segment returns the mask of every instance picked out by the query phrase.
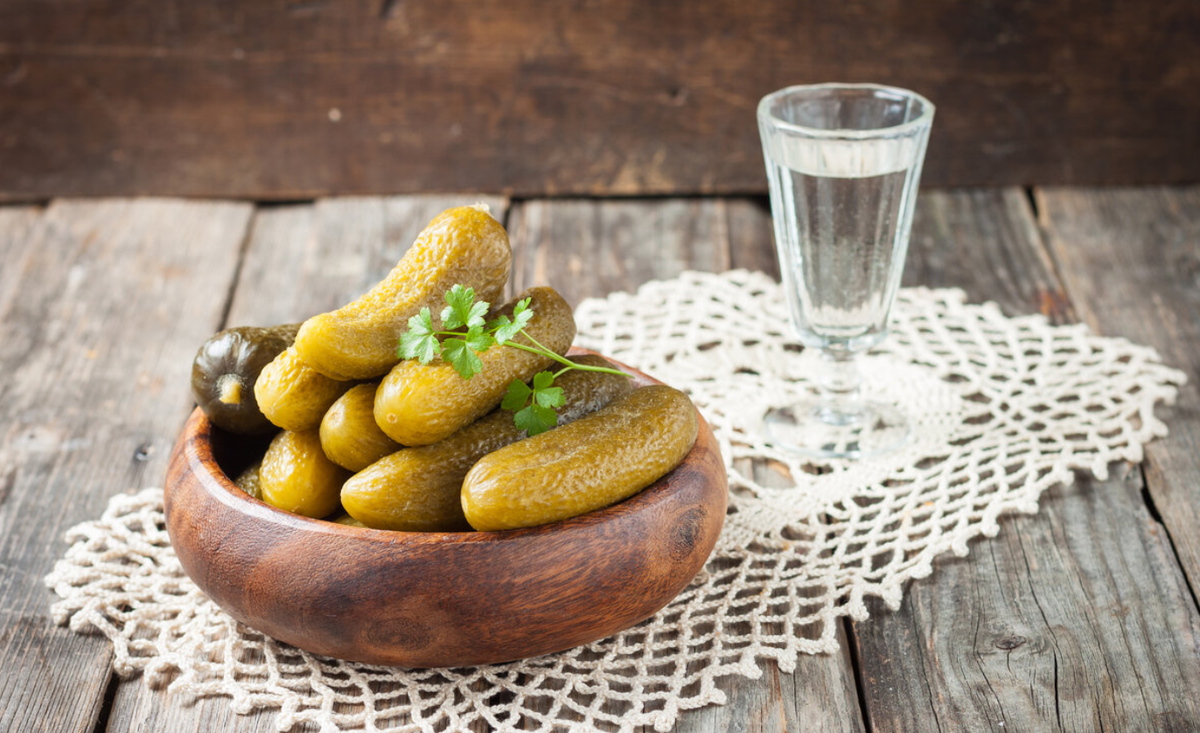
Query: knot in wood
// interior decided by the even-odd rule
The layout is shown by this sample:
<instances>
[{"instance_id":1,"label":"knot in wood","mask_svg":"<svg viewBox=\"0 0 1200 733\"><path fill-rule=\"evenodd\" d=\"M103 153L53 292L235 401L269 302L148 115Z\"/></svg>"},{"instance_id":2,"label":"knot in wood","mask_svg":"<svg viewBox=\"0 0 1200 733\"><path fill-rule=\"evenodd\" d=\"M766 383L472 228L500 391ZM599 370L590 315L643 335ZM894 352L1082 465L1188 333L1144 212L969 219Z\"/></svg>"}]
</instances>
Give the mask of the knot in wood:
<instances>
[{"instance_id":1,"label":"knot in wood","mask_svg":"<svg viewBox=\"0 0 1200 733\"><path fill-rule=\"evenodd\" d=\"M997 648L1007 651L1014 649L1026 643L1028 639L1019 635L1009 635L997 639L994 643Z\"/></svg>"}]
</instances>

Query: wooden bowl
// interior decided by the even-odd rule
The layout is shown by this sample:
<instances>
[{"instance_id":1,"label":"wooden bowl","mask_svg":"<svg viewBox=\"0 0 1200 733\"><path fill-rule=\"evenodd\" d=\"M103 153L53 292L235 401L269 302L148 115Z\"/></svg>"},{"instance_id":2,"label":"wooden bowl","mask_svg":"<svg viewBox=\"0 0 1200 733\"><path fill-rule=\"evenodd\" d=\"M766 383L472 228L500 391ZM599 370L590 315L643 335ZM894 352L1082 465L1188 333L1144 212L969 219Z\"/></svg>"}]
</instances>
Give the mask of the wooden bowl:
<instances>
[{"instance_id":1,"label":"wooden bowl","mask_svg":"<svg viewBox=\"0 0 1200 733\"><path fill-rule=\"evenodd\" d=\"M170 540L185 571L208 596L240 622L307 651L353 661L410 667L447 667L498 663L560 651L610 636L651 616L685 588L707 560L723 524L727 499L726 475L715 438L702 418L695 446L678 468L627 501L580 517L535 528L495 532L415 533L357 528L290 514L247 496L230 481L266 444L215 430L199 409L193 412L173 450L165 486L165 513ZM657 381L622 365L642 385Z\"/></svg>"}]
</instances>

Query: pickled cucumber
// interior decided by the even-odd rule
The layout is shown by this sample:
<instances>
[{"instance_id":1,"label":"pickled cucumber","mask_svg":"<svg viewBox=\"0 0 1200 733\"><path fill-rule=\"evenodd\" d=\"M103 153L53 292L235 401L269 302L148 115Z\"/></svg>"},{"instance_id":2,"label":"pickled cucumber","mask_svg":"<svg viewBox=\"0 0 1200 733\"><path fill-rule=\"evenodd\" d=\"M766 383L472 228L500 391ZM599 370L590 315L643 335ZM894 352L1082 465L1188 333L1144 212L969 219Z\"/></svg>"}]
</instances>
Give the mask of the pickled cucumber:
<instances>
[{"instance_id":1,"label":"pickled cucumber","mask_svg":"<svg viewBox=\"0 0 1200 733\"><path fill-rule=\"evenodd\" d=\"M273 439L264 456L260 471L260 481L263 501L283 510L313 518L325 517L338 510L340 489L350 473L328 459L321 448L319 435L316 429L302 432L283 431Z\"/></svg>"},{"instance_id":2,"label":"pickled cucumber","mask_svg":"<svg viewBox=\"0 0 1200 733\"><path fill-rule=\"evenodd\" d=\"M478 298L492 302L501 295L509 276L511 253L508 237L502 225L486 212L486 207L466 206L447 210L433 219L386 278L361 297L338 310L316 316L305 322L296 337L296 348L306 363L328 377L341 380L375 378L387 373L398 361L397 353L398 339L409 318L427 306L436 317L442 310L444 294L455 284L473 288Z\"/></svg>"},{"instance_id":3,"label":"pickled cucumber","mask_svg":"<svg viewBox=\"0 0 1200 733\"><path fill-rule=\"evenodd\" d=\"M350 515L375 528L411 531L457 531L470 529L463 514L460 492L464 477L473 465L484 455L524 438L525 434L515 426L512 412L498 409L435 444L399 450L378 461L355 475L344 484L341 493L342 504ZM599 409L632 391L632 380L623 376L595 372L569 371L555 381L563 390L565 403L559 410L559 424L563 425ZM613 368L611 364L597 355L571 357L578 364Z\"/></svg>"},{"instance_id":4,"label":"pickled cucumber","mask_svg":"<svg viewBox=\"0 0 1200 733\"><path fill-rule=\"evenodd\" d=\"M374 412L376 423L393 440L405 446L429 445L444 439L490 411L500 403L510 382L517 380L526 381L553 363L548 357L507 346L494 346L480 355L483 370L468 380L461 377L452 365L439 359L426 364L413 360L401 362L385 377L376 393ZM529 297L533 316L524 331L545 348L563 355L574 340L576 329L571 307L552 289L545 286L528 289L504 307L499 313L510 313L519 299ZM531 345L524 335L517 337L513 342Z\"/></svg>"},{"instance_id":5,"label":"pickled cucumber","mask_svg":"<svg viewBox=\"0 0 1200 733\"><path fill-rule=\"evenodd\" d=\"M347 514L342 514L331 520L335 523L348 526L363 527L367 527L364 523Z\"/></svg>"},{"instance_id":6,"label":"pickled cucumber","mask_svg":"<svg viewBox=\"0 0 1200 733\"><path fill-rule=\"evenodd\" d=\"M246 468L236 479L234 483L240 489L248 495L256 499L262 499L261 483L260 479L261 461L259 461Z\"/></svg>"},{"instance_id":7,"label":"pickled cucumber","mask_svg":"<svg viewBox=\"0 0 1200 733\"><path fill-rule=\"evenodd\" d=\"M355 386L342 395L326 412L320 423L319 433L322 447L327 457L335 463L352 471L360 471L381 458L398 450L401 446L383 433L374 420L373 411L377 383L363 383Z\"/></svg>"},{"instance_id":8,"label":"pickled cucumber","mask_svg":"<svg viewBox=\"0 0 1200 733\"><path fill-rule=\"evenodd\" d=\"M260 409L270 422L283 429L298 432L316 429L330 406L353 386L353 382L333 380L309 367L301 358L294 346L282 352L263 369L254 385L254 394Z\"/></svg>"},{"instance_id":9,"label":"pickled cucumber","mask_svg":"<svg viewBox=\"0 0 1200 733\"><path fill-rule=\"evenodd\" d=\"M193 361L191 382L195 400L213 424L227 431L240 434L253 434L271 432L276 427L262 414L252 389L260 373L276 356L291 345L300 324L289 324L267 328L241 327L223 330L209 338L199 349Z\"/></svg>"},{"instance_id":10,"label":"pickled cucumber","mask_svg":"<svg viewBox=\"0 0 1200 733\"><path fill-rule=\"evenodd\" d=\"M463 482L461 497L465 518L476 530L499 530L535 526L574 517L619 502L645 488L679 464L694 445L698 429L697 413L688 396L670 387L655 385L634 390L630 395L574 423L513 444L484 456L469 472Z\"/></svg>"}]
</instances>

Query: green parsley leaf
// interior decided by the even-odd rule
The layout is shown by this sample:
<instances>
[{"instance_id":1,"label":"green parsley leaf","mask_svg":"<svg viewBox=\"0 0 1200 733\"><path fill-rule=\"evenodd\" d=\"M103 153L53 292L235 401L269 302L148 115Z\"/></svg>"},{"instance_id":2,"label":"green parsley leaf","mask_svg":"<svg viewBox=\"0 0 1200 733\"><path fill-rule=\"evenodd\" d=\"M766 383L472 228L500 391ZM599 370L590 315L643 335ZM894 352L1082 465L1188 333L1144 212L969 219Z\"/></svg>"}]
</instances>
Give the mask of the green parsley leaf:
<instances>
[{"instance_id":1,"label":"green parsley leaf","mask_svg":"<svg viewBox=\"0 0 1200 733\"><path fill-rule=\"evenodd\" d=\"M534 377L532 389L533 404L545 408L556 408L565 405L565 398L562 388L552 386L554 381L554 374L548 371L538 372Z\"/></svg>"},{"instance_id":2,"label":"green parsley leaf","mask_svg":"<svg viewBox=\"0 0 1200 733\"><path fill-rule=\"evenodd\" d=\"M407 331L400 336L397 354L401 359L416 359L425 364L440 356L445 362L450 364L463 379L469 379L483 370L483 362L478 355L497 345L503 345L521 335L534 316L530 298L524 298L515 305L511 313L489 321L485 318L490 305L485 301L475 302L475 290L457 284L444 294L446 306L441 313L441 326L436 330L430 309L424 307L419 314L409 319ZM536 435L557 426L556 409L565 405L565 396L561 387L554 387L554 372L546 371L536 374L530 385L517 380L510 383L501 404L502 408L514 412L515 425L529 435ZM510 344L561 362L562 358L529 339L527 344ZM612 369L564 363L563 372L573 369L619 374Z\"/></svg>"},{"instance_id":3,"label":"green parsley leaf","mask_svg":"<svg viewBox=\"0 0 1200 733\"><path fill-rule=\"evenodd\" d=\"M539 389L534 391L534 398L537 405L548 408L553 408L562 407L565 403L565 397L563 393L563 389L559 387L547 387L549 388Z\"/></svg>"},{"instance_id":4,"label":"green parsley leaf","mask_svg":"<svg viewBox=\"0 0 1200 733\"><path fill-rule=\"evenodd\" d=\"M528 436L533 436L551 429L557 425L557 413L552 409L535 404L524 408L514 415L514 422L518 428L525 431Z\"/></svg>"},{"instance_id":5,"label":"green parsley leaf","mask_svg":"<svg viewBox=\"0 0 1200 733\"><path fill-rule=\"evenodd\" d=\"M519 380L514 380L509 384L507 392L501 404L502 409L515 412L525 407L532 392L529 386Z\"/></svg>"},{"instance_id":6,"label":"green parsley leaf","mask_svg":"<svg viewBox=\"0 0 1200 733\"><path fill-rule=\"evenodd\" d=\"M442 358L451 364L462 378L469 380L476 374L482 371L482 363L477 354L469 347L467 342L460 338L447 338L442 343Z\"/></svg>"},{"instance_id":7,"label":"green parsley leaf","mask_svg":"<svg viewBox=\"0 0 1200 733\"><path fill-rule=\"evenodd\" d=\"M525 298L518 302L514 309L512 319L505 315L492 320L488 324L488 329L494 331L496 342L502 345L513 338L529 323L533 316L533 311L528 309L531 298Z\"/></svg>"},{"instance_id":8,"label":"green parsley leaf","mask_svg":"<svg viewBox=\"0 0 1200 733\"><path fill-rule=\"evenodd\" d=\"M457 284L445 294L444 298L448 305L441 313L442 326L446 330L453 330L465 326L469 328L477 326L481 327L485 325L485 316L488 310L489 304L485 302L474 302L475 292L473 288L464 288L461 284Z\"/></svg>"},{"instance_id":9,"label":"green parsley leaf","mask_svg":"<svg viewBox=\"0 0 1200 733\"><path fill-rule=\"evenodd\" d=\"M469 348L478 353L483 353L496 344L495 338L490 334L485 332L481 324L470 327L465 337L465 342Z\"/></svg>"},{"instance_id":10,"label":"green parsley leaf","mask_svg":"<svg viewBox=\"0 0 1200 733\"><path fill-rule=\"evenodd\" d=\"M401 334L398 355L402 359L417 359L422 363L427 363L440 354L441 349L437 339L433 332L432 316L428 307L421 309L419 314L412 316L408 322L408 330Z\"/></svg>"}]
</instances>

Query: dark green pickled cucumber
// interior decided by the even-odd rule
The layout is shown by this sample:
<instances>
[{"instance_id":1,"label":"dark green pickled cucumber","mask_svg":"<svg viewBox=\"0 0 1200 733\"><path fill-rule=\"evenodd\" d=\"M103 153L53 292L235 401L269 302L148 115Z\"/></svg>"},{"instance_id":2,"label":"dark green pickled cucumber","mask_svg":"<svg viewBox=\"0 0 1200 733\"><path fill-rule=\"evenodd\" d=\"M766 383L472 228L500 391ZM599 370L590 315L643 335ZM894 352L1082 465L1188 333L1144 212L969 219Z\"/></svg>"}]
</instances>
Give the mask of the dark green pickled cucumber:
<instances>
[{"instance_id":1,"label":"dark green pickled cucumber","mask_svg":"<svg viewBox=\"0 0 1200 733\"><path fill-rule=\"evenodd\" d=\"M524 438L526 434L515 426L512 412L500 409L493 412L435 444L399 450L381 459L349 479L342 487L341 500L346 512L373 528L413 531L457 531L470 529L463 514L460 491L464 477L474 464L485 455ZM555 381L564 391L565 405L559 410L559 424L563 425L593 412L633 391L632 380L623 376L594 372L570 371ZM612 368L612 364L597 356L571 357L579 364Z\"/></svg>"},{"instance_id":2,"label":"dark green pickled cucumber","mask_svg":"<svg viewBox=\"0 0 1200 733\"><path fill-rule=\"evenodd\" d=\"M320 423L319 432L322 447L327 457L336 464L352 471L360 471L381 458L398 450L402 447L386 435L375 422L373 412L377 383L364 383L351 388L329 407Z\"/></svg>"},{"instance_id":3,"label":"dark green pickled cucumber","mask_svg":"<svg viewBox=\"0 0 1200 733\"><path fill-rule=\"evenodd\" d=\"M631 394L572 424L523 440L484 456L468 473L462 485L461 498L465 517L473 528L483 531L531 527L570 518L614 504L642 490L677 466L690 451L697 437L698 420L695 408L686 394L662 384L635 389Z\"/></svg>"},{"instance_id":4,"label":"dark green pickled cucumber","mask_svg":"<svg viewBox=\"0 0 1200 733\"><path fill-rule=\"evenodd\" d=\"M192 388L195 399L212 423L225 430L239 434L269 433L277 428L262 414L255 396L254 385L263 368L291 345L299 328L299 324L288 324L267 328L241 327L224 330L209 338L199 349L193 361Z\"/></svg>"}]
</instances>

